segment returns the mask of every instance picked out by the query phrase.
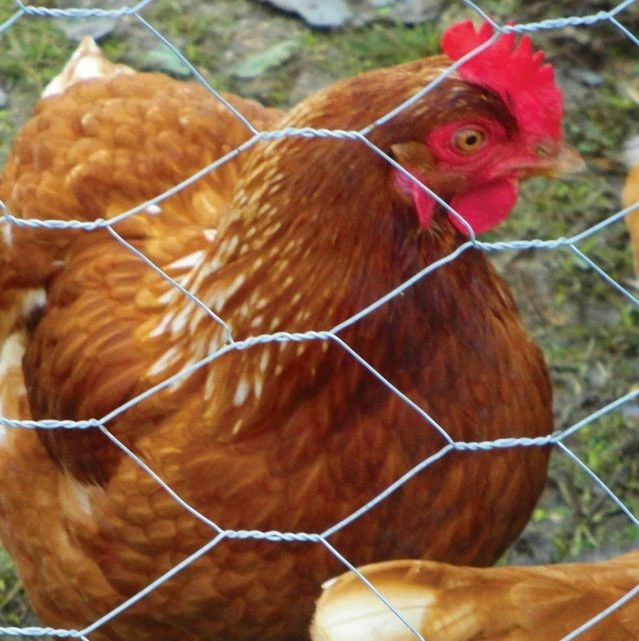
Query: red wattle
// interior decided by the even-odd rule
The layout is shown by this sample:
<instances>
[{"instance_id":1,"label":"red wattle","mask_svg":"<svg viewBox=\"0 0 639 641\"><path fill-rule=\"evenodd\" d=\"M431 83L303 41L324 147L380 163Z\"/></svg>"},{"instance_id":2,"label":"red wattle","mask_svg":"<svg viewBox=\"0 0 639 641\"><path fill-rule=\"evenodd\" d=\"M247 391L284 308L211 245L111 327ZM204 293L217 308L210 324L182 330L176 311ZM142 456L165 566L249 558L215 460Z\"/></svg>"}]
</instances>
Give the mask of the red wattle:
<instances>
[{"instance_id":1,"label":"red wattle","mask_svg":"<svg viewBox=\"0 0 639 641\"><path fill-rule=\"evenodd\" d=\"M461 194L456 195L451 199L450 204L470 225L477 235L489 231L498 225L509 215L516 203L518 196L518 186L516 180L505 180L495 181ZM435 210L435 201L418 186L413 185L412 189L414 202L420 223L424 228L428 228ZM464 235L469 236L467 227L450 212L449 217L454 226Z\"/></svg>"},{"instance_id":2,"label":"red wattle","mask_svg":"<svg viewBox=\"0 0 639 641\"><path fill-rule=\"evenodd\" d=\"M503 180L490 183L456 196L452 197L450 204L470 225L476 234L484 233L496 227L510 214L518 199L518 183L514 180ZM466 226L453 215L449 213L449 218L455 227L464 235L469 236Z\"/></svg>"},{"instance_id":3,"label":"red wattle","mask_svg":"<svg viewBox=\"0 0 639 641\"><path fill-rule=\"evenodd\" d=\"M435 210L436 201L431 197L419 186L413 183L410 186L412 193L413 199L420 223L422 227L427 229L430 225L431 220Z\"/></svg>"}]
</instances>

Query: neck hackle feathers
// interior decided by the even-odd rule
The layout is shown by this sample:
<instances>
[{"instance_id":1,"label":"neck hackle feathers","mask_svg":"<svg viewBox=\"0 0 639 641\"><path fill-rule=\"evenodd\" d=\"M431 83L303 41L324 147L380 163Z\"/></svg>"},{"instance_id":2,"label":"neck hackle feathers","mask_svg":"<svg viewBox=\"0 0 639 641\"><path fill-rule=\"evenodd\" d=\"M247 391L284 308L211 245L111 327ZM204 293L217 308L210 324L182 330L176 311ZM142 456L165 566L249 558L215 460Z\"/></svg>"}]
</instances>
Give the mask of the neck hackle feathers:
<instances>
[{"instance_id":1,"label":"neck hackle feathers","mask_svg":"<svg viewBox=\"0 0 639 641\"><path fill-rule=\"evenodd\" d=\"M530 134L561 140L561 124L563 112L561 91L554 81L554 73L550 64L544 64L544 51L534 51L529 35L524 35L516 45L516 33L501 34L496 41L463 64L457 71L465 81L483 86L497 93L512 111L523 130ZM441 44L443 52L455 61L488 41L494 34L493 28L487 21L477 32L470 20L450 26L442 35Z\"/></svg>"}]
</instances>

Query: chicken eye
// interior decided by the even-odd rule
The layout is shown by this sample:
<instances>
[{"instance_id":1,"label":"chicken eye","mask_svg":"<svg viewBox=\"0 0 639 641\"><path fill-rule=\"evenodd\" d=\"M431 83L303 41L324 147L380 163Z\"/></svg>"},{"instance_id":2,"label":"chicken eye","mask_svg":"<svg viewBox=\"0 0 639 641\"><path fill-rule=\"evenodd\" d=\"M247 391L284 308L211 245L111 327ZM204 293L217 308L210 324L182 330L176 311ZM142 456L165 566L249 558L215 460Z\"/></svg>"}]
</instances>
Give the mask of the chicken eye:
<instances>
[{"instance_id":1,"label":"chicken eye","mask_svg":"<svg viewBox=\"0 0 639 641\"><path fill-rule=\"evenodd\" d=\"M471 154L476 152L483 146L486 137L484 132L478 129L470 128L466 128L457 131L453 137L453 144L458 151L464 154Z\"/></svg>"}]
</instances>

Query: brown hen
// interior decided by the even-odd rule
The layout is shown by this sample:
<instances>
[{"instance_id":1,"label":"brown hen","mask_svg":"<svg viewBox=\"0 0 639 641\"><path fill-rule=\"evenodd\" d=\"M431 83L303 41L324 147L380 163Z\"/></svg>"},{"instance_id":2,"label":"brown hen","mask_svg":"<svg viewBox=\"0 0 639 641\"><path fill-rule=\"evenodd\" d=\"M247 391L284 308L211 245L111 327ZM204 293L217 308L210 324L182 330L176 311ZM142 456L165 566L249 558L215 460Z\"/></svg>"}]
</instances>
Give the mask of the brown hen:
<instances>
[{"instance_id":1,"label":"brown hen","mask_svg":"<svg viewBox=\"0 0 639 641\"><path fill-rule=\"evenodd\" d=\"M639 136L629 140L625 147L625 160L628 168L628 172L621 197L621 202L624 209L636 204L639 202ZM626 216L625 219L630 237L636 279L635 282L639 288L639 209L635 209Z\"/></svg>"},{"instance_id":2,"label":"brown hen","mask_svg":"<svg viewBox=\"0 0 639 641\"><path fill-rule=\"evenodd\" d=\"M165 200L145 203L250 139L253 133L204 89L156 75L122 73L77 83L44 100L16 140L0 183L0 197L16 218L92 221L141 205L145 211L113 223L113 230L226 321L224 326L105 230L33 229L5 224L0 263L3 343L0 354L1 415L17 419L102 420L102 429L3 429L0 452L0 532L39 616L50 626L76 628L89 625L199 550L207 551L89 635L92 640L293 640L305 635L320 584L341 566L321 543L242 540L246 529L322 533L353 513L417 465L454 442L541 436L552 431L550 386L543 356L522 328L511 293L482 253L466 243L457 257L362 318L339 329L339 341L324 334L308 340L258 342L242 350L229 341L276 333L336 328L426 267L459 249L470 234L495 227L516 205L518 180L533 174L552 175L581 163L561 137L561 98L550 69L524 38L518 47L505 35L426 94L369 133L368 140L409 170L406 175L352 134L313 138L272 134ZM524 447L490 452L450 451L350 524L331 531L330 542L355 564L410 555L479 565L492 564L521 530L544 484L548 450ZM309 98L275 123L276 113L235 97L226 97L259 129L312 128L360 130L418 92L456 60L491 36L464 23L446 32L442 44L447 54L369 73L339 83ZM216 529L178 504L122 447L136 455L183 499L227 533L215 546ZM439 431L358 362L341 340L442 425ZM463 215L465 223L416 185L412 174ZM198 362L199 367L144 398L137 397Z\"/></svg>"}]
</instances>

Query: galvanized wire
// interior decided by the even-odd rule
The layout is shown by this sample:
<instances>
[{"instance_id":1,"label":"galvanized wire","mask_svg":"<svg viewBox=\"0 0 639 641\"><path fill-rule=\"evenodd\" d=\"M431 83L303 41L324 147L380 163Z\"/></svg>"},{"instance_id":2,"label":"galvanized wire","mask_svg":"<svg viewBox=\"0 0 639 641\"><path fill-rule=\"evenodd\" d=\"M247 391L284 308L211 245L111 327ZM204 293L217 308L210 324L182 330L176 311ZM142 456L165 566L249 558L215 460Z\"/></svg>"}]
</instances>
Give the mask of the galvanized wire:
<instances>
[{"instance_id":1,"label":"galvanized wire","mask_svg":"<svg viewBox=\"0 0 639 641\"><path fill-rule=\"evenodd\" d=\"M142 469L180 505L211 530L211 539L198 550L133 596L83 630L54 629L46 627L26 627L0 626L0 634L15 636L48 636L83 639L137 602L226 539L263 540L282 543L303 541L323 545L348 569L354 572L420 640L420 634L328 540L334 534L368 512L426 468L454 451L482 451L505 448L553 446L574 462L617 506L639 528L639 520L595 473L571 451L565 442L573 434L638 397L639 390L631 391L560 432L537 438L503 438L492 441L472 442L457 441L423 409L377 371L340 336L343 331L383 306L435 270L456 259L464 252L472 248L487 252L533 249L559 250L567 248L632 305L639 308L639 299L592 260L578 244L636 209L639 204L617 212L571 238L539 239L486 242L478 240L469 224L454 209L371 142L368 136L378 127L392 119L437 86L448 76L491 44L504 33L530 33L574 27L588 28L598 23L610 23L639 47L639 41L620 21L623 14L636 0L624 0L611 10L580 17L572 16L525 24L499 25L472 0L462 0L495 28L491 39L463 57L411 98L359 131L301 128L261 132L222 97L168 38L141 16L141 12L154 0L148 0L115 9L81 8L54 9L30 5L15 0L16 12L0 26L0 36L19 21L34 17L54 19L116 18L130 16L164 45L189 69L193 77L217 100L226 106L246 127L251 136L246 142L163 193L109 219L98 218L92 221L23 219L15 217L4 203L0 202L0 224L24 228L107 230L116 241L143 261L222 327L227 344L101 417L81 421L61 420L18 420L0 417L0 427L19 429L98 429ZM259 141L280 139L285 137L346 140L367 146L415 183L466 226L469 239L450 254L431 264L393 290L335 327L295 333L281 332L251 336L243 340L234 340L229 326L198 297L171 277L118 234L116 225L133 216L151 215L155 206L252 147ZM109 424L125 411L230 352L249 349L266 343L329 341L341 348L405 403L442 437L442 448L407 472L366 504L322 532L290 532L225 529L202 514L182 498L144 461L109 431ZM639 592L638 585L614 604L561 640L572 641Z\"/></svg>"}]
</instances>

